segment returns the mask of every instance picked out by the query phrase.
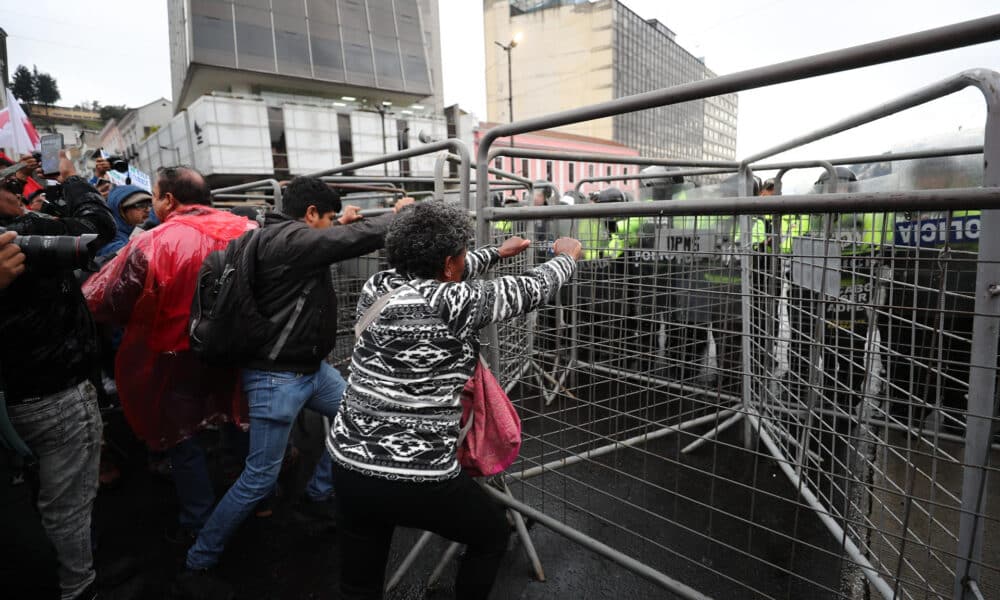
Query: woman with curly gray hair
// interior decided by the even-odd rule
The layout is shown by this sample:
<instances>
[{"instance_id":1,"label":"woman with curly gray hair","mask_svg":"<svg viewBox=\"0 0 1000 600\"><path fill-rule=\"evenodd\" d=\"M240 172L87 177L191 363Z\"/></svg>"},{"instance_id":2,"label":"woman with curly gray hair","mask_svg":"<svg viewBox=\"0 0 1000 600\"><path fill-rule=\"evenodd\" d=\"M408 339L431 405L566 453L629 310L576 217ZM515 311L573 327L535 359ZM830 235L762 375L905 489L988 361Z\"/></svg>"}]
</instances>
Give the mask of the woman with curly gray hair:
<instances>
[{"instance_id":1,"label":"woman with curly gray hair","mask_svg":"<svg viewBox=\"0 0 1000 600\"><path fill-rule=\"evenodd\" d=\"M456 581L456 597L466 599L487 598L506 547L509 528L503 511L458 464L456 450L461 412L460 393L475 370L479 354L479 330L488 324L527 313L550 301L571 277L582 250L579 241L564 237L553 243L555 258L519 276L505 276L490 280L477 279L501 259L517 255L529 246L528 240L512 237L499 246L466 251L473 237L469 214L458 206L430 201L401 211L386 233L385 249L392 269L375 274L364 286L357 308L358 317L378 311L361 331L354 350L348 386L326 442L334 463L341 545L341 591L343 599L382 598L384 572L394 528L398 525L431 531L467 546Z\"/></svg>"}]
</instances>

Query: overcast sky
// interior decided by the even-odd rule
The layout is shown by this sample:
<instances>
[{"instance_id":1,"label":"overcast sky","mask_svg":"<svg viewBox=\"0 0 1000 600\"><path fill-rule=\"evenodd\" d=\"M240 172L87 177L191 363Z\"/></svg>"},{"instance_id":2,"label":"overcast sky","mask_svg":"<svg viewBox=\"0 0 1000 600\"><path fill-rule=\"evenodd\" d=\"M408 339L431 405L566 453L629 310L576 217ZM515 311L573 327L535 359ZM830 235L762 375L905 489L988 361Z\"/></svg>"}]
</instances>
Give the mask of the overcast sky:
<instances>
[{"instance_id":1,"label":"overcast sky","mask_svg":"<svg viewBox=\"0 0 1000 600\"><path fill-rule=\"evenodd\" d=\"M830 4L791 0L763 0L757 3L728 0L671 1L661 0L625 0L625 4L644 18L657 18L677 33L677 41L720 75L1000 12L997 0L842 0ZM63 0L37 0L31 4L6 2L0 9L0 27L7 31L11 72L17 64L33 64L57 78L65 106L96 99L103 104L140 105L171 93L165 0L106 0L98 4ZM1000 70L1000 43L991 43L866 69L746 92L739 94L738 155L743 157L974 66ZM980 93L971 89L948 98L786 155L835 157L884 151L895 142L981 127L986 114ZM457 103L486 120L481 0L440 0L445 98L446 104Z\"/></svg>"}]
</instances>

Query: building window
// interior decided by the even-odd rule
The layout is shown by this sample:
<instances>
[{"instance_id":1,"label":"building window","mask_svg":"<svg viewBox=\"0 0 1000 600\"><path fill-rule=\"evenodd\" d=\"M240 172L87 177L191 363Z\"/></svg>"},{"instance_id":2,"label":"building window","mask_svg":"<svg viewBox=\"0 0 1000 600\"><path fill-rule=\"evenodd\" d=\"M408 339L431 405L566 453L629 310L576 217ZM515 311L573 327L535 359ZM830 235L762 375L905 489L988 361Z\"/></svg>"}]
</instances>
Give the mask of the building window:
<instances>
[{"instance_id":1,"label":"building window","mask_svg":"<svg viewBox=\"0 0 1000 600\"><path fill-rule=\"evenodd\" d=\"M622 172L623 176L627 176L628 174L629 173L627 168L624 168Z\"/></svg>"},{"instance_id":2,"label":"building window","mask_svg":"<svg viewBox=\"0 0 1000 600\"><path fill-rule=\"evenodd\" d=\"M337 113L337 119L341 164L346 164L354 162L353 152L351 120L349 114ZM346 175L353 175L353 172L347 172Z\"/></svg>"},{"instance_id":3,"label":"building window","mask_svg":"<svg viewBox=\"0 0 1000 600\"><path fill-rule=\"evenodd\" d=\"M499 170L502 170L502 157L497 157L496 159L495 157L494 167Z\"/></svg>"},{"instance_id":4,"label":"building window","mask_svg":"<svg viewBox=\"0 0 1000 600\"><path fill-rule=\"evenodd\" d=\"M552 161L546 161L546 180L550 182L553 181L553 165Z\"/></svg>"},{"instance_id":5,"label":"building window","mask_svg":"<svg viewBox=\"0 0 1000 600\"><path fill-rule=\"evenodd\" d=\"M288 174L288 160L286 144L283 109L280 107L268 107L267 110L272 156L274 168L276 172L280 171Z\"/></svg>"},{"instance_id":6,"label":"building window","mask_svg":"<svg viewBox=\"0 0 1000 600\"><path fill-rule=\"evenodd\" d=\"M610 165L606 167L606 176L608 177L612 176L612 168Z\"/></svg>"},{"instance_id":7,"label":"building window","mask_svg":"<svg viewBox=\"0 0 1000 600\"><path fill-rule=\"evenodd\" d=\"M397 139L397 149L401 151L410 148L409 129L407 120L403 119L396 119ZM410 164L409 159L403 159L399 161L400 174L405 177L410 175Z\"/></svg>"},{"instance_id":8,"label":"building window","mask_svg":"<svg viewBox=\"0 0 1000 600\"><path fill-rule=\"evenodd\" d=\"M588 177L593 178L595 175L595 165L593 164L589 164L588 167Z\"/></svg>"},{"instance_id":9,"label":"building window","mask_svg":"<svg viewBox=\"0 0 1000 600\"><path fill-rule=\"evenodd\" d=\"M568 181L572 184L575 180L575 163L568 163Z\"/></svg>"},{"instance_id":10,"label":"building window","mask_svg":"<svg viewBox=\"0 0 1000 600\"><path fill-rule=\"evenodd\" d=\"M232 4L216 0L193 0L191 4L191 15L192 41L194 53L194 60L216 65L236 67L236 55L233 30L233 9Z\"/></svg>"},{"instance_id":11,"label":"building window","mask_svg":"<svg viewBox=\"0 0 1000 600\"><path fill-rule=\"evenodd\" d=\"M521 173L523 177L529 177L530 171L529 160L525 159L522 159L521 164L521 169L522 173Z\"/></svg>"},{"instance_id":12,"label":"building window","mask_svg":"<svg viewBox=\"0 0 1000 600\"><path fill-rule=\"evenodd\" d=\"M260 71L275 72L275 53L272 24L270 11L240 5L236 5L236 44L239 64L239 68Z\"/></svg>"}]
</instances>

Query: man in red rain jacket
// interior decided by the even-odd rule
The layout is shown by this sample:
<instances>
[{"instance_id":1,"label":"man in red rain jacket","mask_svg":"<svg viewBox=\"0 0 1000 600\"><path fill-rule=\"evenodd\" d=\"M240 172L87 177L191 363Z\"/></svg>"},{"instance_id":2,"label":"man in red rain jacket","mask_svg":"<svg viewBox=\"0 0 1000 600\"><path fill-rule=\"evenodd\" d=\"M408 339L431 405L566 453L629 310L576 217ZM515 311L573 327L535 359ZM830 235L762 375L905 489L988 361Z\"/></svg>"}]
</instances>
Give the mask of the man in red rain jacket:
<instances>
[{"instance_id":1,"label":"man in red rain jacket","mask_svg":"<svg viewBox=\"0 0 1000 600\"><path fill-rule=\"evenodd\" d=\"M102 270L85 284L83 290L89 306L98 321L125 325L125 335L116 356L115 373L118 392L127 420L137 436L152 449L167 451L180 504L178 541L190 543L207 519L215 500L205 461L205 453L193 437L207 424L239 419L242 403L238 370L206 366L190 352L187 328L198 272L207 254L225 248L232 239L257 226L253 221L211 208L210 191L203 177L192 168L174 167L159 170L154 186L152 208L162 225L131 240Z\"/></svg>"}]
</instances>

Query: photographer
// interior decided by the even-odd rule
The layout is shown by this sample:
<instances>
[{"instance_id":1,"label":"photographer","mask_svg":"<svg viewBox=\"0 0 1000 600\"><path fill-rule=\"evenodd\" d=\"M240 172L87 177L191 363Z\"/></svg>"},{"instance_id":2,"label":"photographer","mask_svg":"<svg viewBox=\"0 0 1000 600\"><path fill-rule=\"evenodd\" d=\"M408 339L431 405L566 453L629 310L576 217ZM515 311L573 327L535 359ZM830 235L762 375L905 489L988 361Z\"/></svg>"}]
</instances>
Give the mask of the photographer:
<instances>
[{"instance_id":1,"label":"photographer","mask_svg":"<svg viewBox=\"0 0 1000 600\"><path fill-rule=\"evenodd\" d=\"M96 493L101 426L96 400L81 390L81 385L96 372L97 360L95 327L72 270L78 265L64 264L44 246L25 251L25 271L0 292L0 330L5 340L0 356L6 390L7 412L14 429L38 461L38 506L46 532L58 555L61 598L92 598L95 575L91 553L91 512ZM53 190L44 210L50 214L32 213L0 216L0 225L19 235L68 236L97 235L91 246L95 249L111 240L115 232L114 220L94 188L72 172L67 159L65 176L60 176L62 190ZM24 181L10 174L0 180L0 204L6 204L23 192Z\"/></svg>"}]
</instances>

